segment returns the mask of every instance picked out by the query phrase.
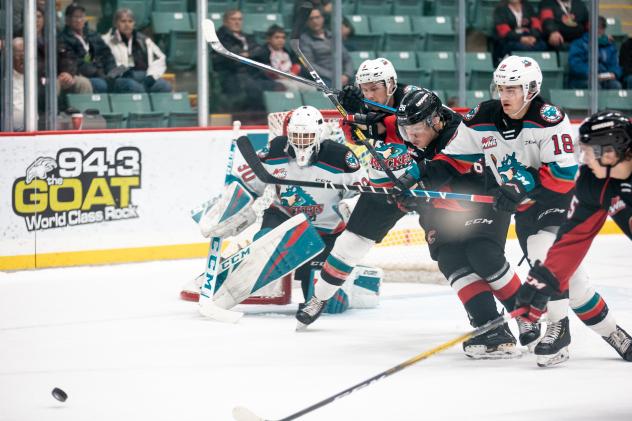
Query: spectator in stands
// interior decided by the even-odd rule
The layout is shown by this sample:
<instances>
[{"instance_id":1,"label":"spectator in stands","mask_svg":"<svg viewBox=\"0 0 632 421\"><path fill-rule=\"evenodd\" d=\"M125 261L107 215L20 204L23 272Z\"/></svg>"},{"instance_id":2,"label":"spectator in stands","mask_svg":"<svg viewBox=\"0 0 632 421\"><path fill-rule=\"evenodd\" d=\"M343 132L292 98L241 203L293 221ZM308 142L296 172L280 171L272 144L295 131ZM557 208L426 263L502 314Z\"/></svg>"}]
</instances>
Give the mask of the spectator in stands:
<instances>
[{"instance_id":1,"label":"spectator in stands","mask_svg":"<svg viewBox=\"0 0 632 421\"><path fill-rule=\"evenodd\" d=\"M265 88L261 82L260 70L255 69L214 53L213 58L214 71L219 78L222 92L226 97L226 104L234 100L233 106L234 110L259 110L263 109L262 92ZM243 17L242 12L236 9L226 10L223 16L223 24L217 32L219 41L230 51L239 55L250 58L257 45L253 36L242 33ZM242 101L238 99L246 95Z\"/></svg>"},{"instance_id":2,"label":"spectator in stands","mask_svg":"<svg viewBox=\"0 0 632 421\"><path fill-rule=\"evenodd\" d=\"M616 47L605 33L606 25L606 20L603 16L599 16L598 21L598 77L601 89L621 89L621 84L618 80L621 76L622 72L618 62L618 56ZM588 87L589 67L589 56L590 52L589 37L590 33L586 32L581 38L576 40L571 44L569 52L569 87L573 89L584 89Z\"/></svg>"},{"instance_id":3,"label":"spectator in stands","mask_svg":"<svg viewBox=\"0 0 632 421\"><path fill-rule=\"evenodd\" d=\"M286 35L284 30L281 26L274 24L267 29L266 36L266 44L263 46L257 46L252 53L252 59L259 62L269 65L279 70L297 75L301 72L301 67L295 55L285 47ZM271 86L266 90L279 90L284 88L290 90L305 90L305 85L287 78L271 73L258 72L269 81L274 81L284 86L283 87L275 86Z\"/></svg>"},{"instance_id":4,"label":"spectator in stands","mask_svg":"<svg viewBox=\"0 0 632 421\"><path fill-rule=\"evenodd\" d=\"M114 14L113 27L102 38L111 51L119 70L123 72L121 77L114 79L114 92L133 92L137 93L150 92L171 92L172 88L168 82L161 78L166 69L166 57L155 43L145 35L135 29L135 19L132 11L127 8L121 8Z\"/></svg>"},{"instance_id":5,"label":"spectator in stands","mask_svg":"<svg viewBox=\"0 0 632 421\"><path fill-rule=\"evenodd\" d=\"M347 17L343 17L342 21L341 32L343 46L349 51L354 51L358 50L355 42L354 41L355 29L351 22Z\"/></svg>"},{"instance_id":6,"label":"spectator in stands","mask_svg":"<svg viewBox=\"0 0 632 421\"><path fill-rule=\"evenodd\" d=\"M624 84L626 89L632 90L632 38L628 38L621 46L619 54L619 62L622 69L622 80Z\"/></svg>"},{"instance_id":7,"label":"spectator in stands","mask_svg":"<svg viewBox=\"0 0 632 421\"><path fill-rule=\"evenodd\" d=\"M12 107L13 117L13 131L25 131L24 110L24 60L25 56L24 51L24 42L23 38L17 37L14 38L12 43L13 51L13 70L12 93L13 109Z\"/></svg>"},{"instance_id":8,"label":"spectator in stands","mask_svg":"<svg viewBox=\"0 0 632 421\"><path fill-rule=\"evenodd\" d=\"M307 23L307 31L302 34L300 38L301 49L305 56L328 86L332 86L333 76L333 40L330 32L324 29L324 19L320 9L313 9L310 14ZM349 83L353 74L353 68L350 56L344 45L342 51L342 84L343 86Z\"/></svg>"},{"instance_id":9,"label":"spectator in stands","mask_svg":"<svg viewBox=\"0 0 632 421\"><path fill-rule=\"evenodd\" d=\"M582 0L542 0L540 3L540 17L544 34L544 38L552 49L559 50L567 50L572 42L582 36L587 30L589 19L589 13L587 8Z\"/></svg>"},{"instance_id":10,"label":"spectator in stands","mask_svg":"<svg viewBox=\"0 0 632 421\"><path fill-rule=\"evenodd\" d=\"M295 0L293 11L292 31L296 26L297 24L304 28L302 28L301 32L305 32L307 21L299 22L296 20L305 13L305 12L300 9L319 9L323 15L326 25L329 25L331 14L333 9L333 5L331 0Z\"/></svg>"},{"instance_id":11,"label":"spectator in stands","mask_svg":"<svg viewBox=\"0 0 632 421\"><path fill-rule=\"evenodd\" d=\"M63 65L59 72L65 72L72 76L85 76L90 80L94 92L103 93L108 92L108 83L105 78L112 80L121 75L115 72L109 73L117 68L112 53L99 34L88 29L86 25L85 8L77 3L72 3L65 10L66 25L58 37L58 43L63 44L63 48L59 54L59 60Z\"/></svg>"},{"instance_id":12,"label":"spectator in stands","mask_svg":"<svg viewBox=\"0 0 632 421\"><path fill-rule=\"evenodd\" d=\"M502 0L494 10L494 24L495 32L493 53L495 64L499 63L503 57L513 52L526 51L542 51L547 50L547 45L542 38L542 26L539 18L529 2L524 0Z\"/></svg>"}]
</instances>

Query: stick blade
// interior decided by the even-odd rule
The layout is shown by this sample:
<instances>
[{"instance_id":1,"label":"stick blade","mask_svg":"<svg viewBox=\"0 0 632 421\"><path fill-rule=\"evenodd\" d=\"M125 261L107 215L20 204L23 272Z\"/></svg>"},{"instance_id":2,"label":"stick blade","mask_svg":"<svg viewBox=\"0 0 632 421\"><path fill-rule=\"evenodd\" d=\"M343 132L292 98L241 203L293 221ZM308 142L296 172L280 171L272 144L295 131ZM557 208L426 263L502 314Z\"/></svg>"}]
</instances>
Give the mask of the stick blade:
<instances>
[{"instance_id":1,"label":"stick blade","mask_svg":"<svg viewBox=\"0 0 632 421\"><path fill-rule=\"evenodd\" d=\"M243 315L243 313L230 310L224 309L218 306L210 299L205 299L204 302L200 301L200 305L199 310L200 314L206 317L220 322L227 323L236 323L240 320Z\"/></svg>"},{"instance_id":2,"label":"stick blade","mask_svg":"<svg viewBox=\"0 0 632 421\"><path fill-rule=\"evenodd\" d=\"M209 19L205 19L203 22L202 27L203 31L203 35L206 42L209 43L219 42L219 40L216 33L215 26L213 21Z\"/></svg>"},{"instance_id":3,"label":"stick blade","mask_svg":"<svg viewBox=\"0 0 632 421\"><path fill-rule=\"evenodd\" d=\"M242 406L238 406L233 408L232 412L233 418L237 421L267 421L262 418L258 416L248 409Z\"/></svg>"}]
</instances>

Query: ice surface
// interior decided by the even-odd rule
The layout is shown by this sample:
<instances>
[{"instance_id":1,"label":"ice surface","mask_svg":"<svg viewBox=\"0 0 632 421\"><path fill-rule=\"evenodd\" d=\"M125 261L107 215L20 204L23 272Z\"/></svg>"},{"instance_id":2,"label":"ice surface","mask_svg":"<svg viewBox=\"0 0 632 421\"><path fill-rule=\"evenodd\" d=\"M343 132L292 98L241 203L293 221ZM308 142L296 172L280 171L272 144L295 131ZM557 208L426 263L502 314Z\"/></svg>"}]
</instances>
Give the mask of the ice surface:
<instances>
[{"instance_id":1,"label":"ice surface","mask_svg":"<svg viewBox=\"0 0 632 421\"><path fill-rule=\"evenodd\" d=\"M202 259L164 262L0 273L0 421L170 420L230 420L232 407L240 404L269 419L282 418L471 329L457 297L447 286L412 284L385 284L379 309L355 310L337 316L325 315L306 332L295 333L295 306L239 306L247 315L235 326L201 319L194 304L178 300L179 287L202 269ZM571 316L572 335L571 360L561 366L548 369L537 368L532 354L518 360L476 361L467 359L457 346L301 418L307 420L538 420L632 420L632 364L626 363L599 337ZM606 300L621 326L632 332L632 243L622 236L598 237L587 260L593 284ZM50 392L55 386L64 389L70 397L63 404L53 399ZM515 240L508 243L508 258L516 264L520 256Z\"/></svg>"}]
</instances>

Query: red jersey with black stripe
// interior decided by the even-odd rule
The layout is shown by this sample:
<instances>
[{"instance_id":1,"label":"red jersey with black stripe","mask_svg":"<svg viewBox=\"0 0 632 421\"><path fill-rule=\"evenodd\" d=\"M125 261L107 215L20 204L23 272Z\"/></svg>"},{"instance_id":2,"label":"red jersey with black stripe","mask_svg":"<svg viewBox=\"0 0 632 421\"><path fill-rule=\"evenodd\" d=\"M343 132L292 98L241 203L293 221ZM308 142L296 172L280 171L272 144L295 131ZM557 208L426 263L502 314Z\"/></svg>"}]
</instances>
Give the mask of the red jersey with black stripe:
<instances>
[{"instance_id":1,"label":"red jersey with black stripe","mask_svg":"<svg viewBox=\"0 0 632 421\"><path fill-rule=\"evenodd\" d=\"M587 166L582 166L577 180L575 193L568 214L568 219L561 227L555 242L548 252L544 264L556 277L559 282L557 289L561 292L567 291L569 286L569 280L581 263L588 251L594 238L599 232L609 215L629 238L632 239L632 177L625 180L619 180L610 178L598 179Z\"/></svg>"}]
</instances>

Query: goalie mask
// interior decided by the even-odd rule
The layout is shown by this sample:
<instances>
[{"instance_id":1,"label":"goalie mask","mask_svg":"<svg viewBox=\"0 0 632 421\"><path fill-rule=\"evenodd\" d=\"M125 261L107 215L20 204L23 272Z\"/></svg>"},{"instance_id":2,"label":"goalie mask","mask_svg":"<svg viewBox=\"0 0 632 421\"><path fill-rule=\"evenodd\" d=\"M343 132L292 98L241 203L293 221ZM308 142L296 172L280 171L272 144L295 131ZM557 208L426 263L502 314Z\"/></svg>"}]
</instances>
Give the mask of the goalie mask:
<instances>
[{"instance_id":1,"label":"goalie mask","mask_svg":"<svg viewBox=\"0 0 632 421\"><path fill-rule=\"evenodd\" d=\"M503 59L496 69L493 74L493 81L490 89L493 98L498 98L498 86L521 86L523 94L523 108L540 93L543 78L542 73L538 64L535 60L529 57L515 56L510 56Z\"/></svg>"},{"instance_id":2,"label":"goalie mask","mask_svg":"<svg viewBox=\"0 0 632 421\"><path fill-rule=\"evenodd\" d=\"M318 155L323 136L324 126L324 120L322 115L319 110L311 106L302 106L293 111L287 127L288 147L288 154L292 157L296 159L297 165L302 167L312 164Z\"/></svg>"},{"instance_id":3,"label":"goalie mask","mask_svg":"<svg viewBox=\"0 0 632 421\"><path fill-rule=\"evenodd\" d=\"M383 57L371 60L365 60L358 69L355 76L355 83L359 88L361 84L383 82L386 88L387 98L388 99L393 95L397 88L397 74L391 62Z\"/></svg>"},{"instance_id":4,"label":"goalie mask","mask_svg":"<svg viewBox=\"0 0 632 421\"><path fill-rule=\"evenodd\" d=\"M598 160L601 166L601 157L605 154L610 153L614 153L618 159L616 163L621 162L632 149L632 124L628 118L620 112L614 111L604 111L592 115L583 121L579 129L579 137L582 153L588 157Z\"/></svg>"}]
</instances>

